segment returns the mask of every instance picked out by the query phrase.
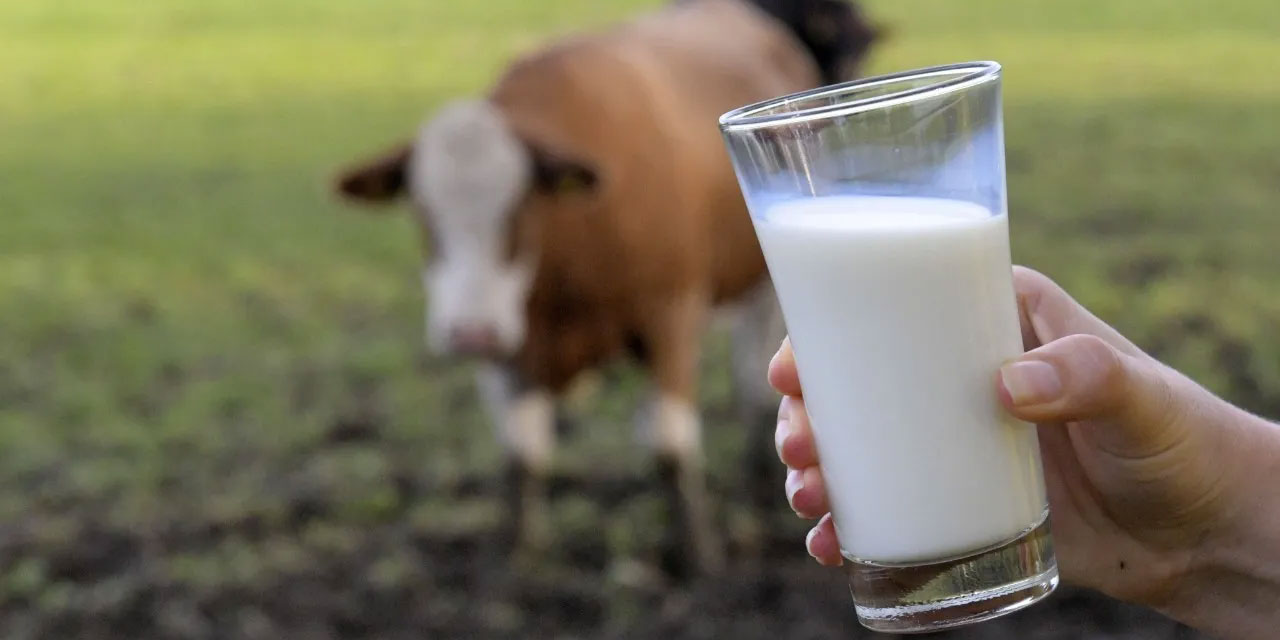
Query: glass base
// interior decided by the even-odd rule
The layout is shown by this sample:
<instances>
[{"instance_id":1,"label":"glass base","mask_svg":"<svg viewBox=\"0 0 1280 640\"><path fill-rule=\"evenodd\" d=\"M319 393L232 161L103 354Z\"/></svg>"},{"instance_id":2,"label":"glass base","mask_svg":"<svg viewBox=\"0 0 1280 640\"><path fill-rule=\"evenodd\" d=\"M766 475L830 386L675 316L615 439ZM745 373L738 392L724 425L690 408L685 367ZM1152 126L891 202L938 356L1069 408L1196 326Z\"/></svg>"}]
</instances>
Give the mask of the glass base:
<instances>
[{"instance_id":1,"label":"glass base","mask_svg":"<svg viewBox=\"0 0 1280 640\"><path fill-rule=\"evenodd\" d=\"M1047 513L1041 522L1012 539L981 551L958 558L928 563L892 564L846 558L856 612L861 623L871 630L890 633L924 633L984 621L1028 607L1051 594L1059 583Z\"/></svg>"}]
</instances>

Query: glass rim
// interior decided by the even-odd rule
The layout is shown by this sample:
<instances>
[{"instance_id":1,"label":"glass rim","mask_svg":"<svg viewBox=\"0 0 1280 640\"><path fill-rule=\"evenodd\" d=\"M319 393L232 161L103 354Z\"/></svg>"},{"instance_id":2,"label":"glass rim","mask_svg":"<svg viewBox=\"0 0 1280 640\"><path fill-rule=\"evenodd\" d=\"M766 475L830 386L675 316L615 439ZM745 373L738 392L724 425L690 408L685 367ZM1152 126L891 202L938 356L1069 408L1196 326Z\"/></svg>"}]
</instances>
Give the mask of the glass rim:
<instances>
[{"instance_id":1,"label":"glass rim","mask_svg":"<svg viewBox=\"0 0 1280 640\"><path fill-rule=\"evenodd\" d=\"M816 88L758 102L729 111L719 118L719 127L723 133L751 130L785 124L792 124L849 115L960 91L998 78L1003 67L996 61L974 61L934 66L870 77ZM906 81L934 78L939 79L924 85L874 96L788 111L773 111L781 107L810 99L859 91Z\"/></svg>"}]
</instances>

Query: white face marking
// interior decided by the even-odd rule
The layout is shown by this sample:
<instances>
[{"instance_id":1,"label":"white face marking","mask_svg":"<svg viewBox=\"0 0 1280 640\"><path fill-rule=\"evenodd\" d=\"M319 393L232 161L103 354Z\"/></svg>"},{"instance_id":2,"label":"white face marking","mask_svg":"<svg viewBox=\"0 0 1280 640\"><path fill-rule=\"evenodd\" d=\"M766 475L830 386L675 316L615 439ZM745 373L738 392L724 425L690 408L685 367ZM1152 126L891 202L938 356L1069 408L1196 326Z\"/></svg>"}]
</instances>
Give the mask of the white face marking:
<instances>
[{"instance_id":1,"label":"white face marking","mask_svg":"<svg viewBox=\"0 0 1280 640\"><path fill-rule=\"evenodd\" d=\"M517 351L525 336L525 304L533 276L536 256L519 254L511 261L505 251L513 210L530 185L532 162L524 145L510 132L500 111L486 100L467 100L448 104L424 125L416 142L408 173L411 195L427 217L438 250L424 270L423 279L429 302L427 306L428 344L438 352L449 351L452 336L461 331L480 329L494 332L501 353Z\"/></svg>"}]
</instances>

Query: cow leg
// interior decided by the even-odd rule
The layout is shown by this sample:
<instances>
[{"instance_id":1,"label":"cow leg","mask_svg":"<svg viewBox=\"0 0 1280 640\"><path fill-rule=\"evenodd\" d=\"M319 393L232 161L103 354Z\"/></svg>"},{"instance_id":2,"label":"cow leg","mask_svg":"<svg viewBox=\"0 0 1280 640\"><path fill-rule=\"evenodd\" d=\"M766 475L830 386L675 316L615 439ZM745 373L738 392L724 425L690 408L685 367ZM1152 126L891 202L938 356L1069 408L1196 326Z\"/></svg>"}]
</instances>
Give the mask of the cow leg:
<instances>
[{"instance_id":1,"label":"cow leg","mask_svg":"<svg viewBox=\"0 0 1280 640\"><path fill-rule=\"evenodd\" d=\"M780 504L785 471L777 459L773 440L779 396L767 383L768 364L785 334L786 330L772 284L766 280L745 301L735 315L732 331L732 365L736 402L742 423L747 430L744 463L741 470L745 473L742 486L746 488L759 518L764 519L771 510Z\"/></svg>"},{"instance_id":2,"label":"cow leg","mask_svg":"<svg viewBox=\"0 0 1280 640\"><path fill-rule=\"evenodd\" d=\"M686 575L693 573L708 575L718 572L723 566L722 542L713 525L712 510L707 490L700 444L701 424L695 408L687 399L660 393L652 400L648 410L650 425L647 429L653 439L656 471L663 488L666 500L674 516L673 521L679 544L675 556L675 569L678 574Z\"/></svg>"},{"instance_id":3,"label":"cow leg","mask_svg":"<svg viewBox=\"0 0 1280 640\"><path fill-rule=\"evenodd\" d=\"M517 550L540 550L549 542L550 532L547 510L547 477L549 473L555 438L556 408L553 396L546 390L523 388L514 372L501 367L486 366L479 373L480 389L506 458L506 503L510 538Z\"/></svg>"},{"instance_id":4,"label":"cow leg","mask_svg":"<svg viewBox=\"0 0 1280 640\"><path fill-rule=\"evenodd\" d=\"M703 575L717 573L723 567L723 549L713 523L711 506L707 492L702 447L701 419L696 407L696 384L701 346L701 336L708 310L705 297L690 295L674 301L651 319L654 324L646 337L650 368L657 388L643 414L642 436L655 454L657 470L681 533L680 569L687 572L690 566Z\"/></svg>"}]
</instances>

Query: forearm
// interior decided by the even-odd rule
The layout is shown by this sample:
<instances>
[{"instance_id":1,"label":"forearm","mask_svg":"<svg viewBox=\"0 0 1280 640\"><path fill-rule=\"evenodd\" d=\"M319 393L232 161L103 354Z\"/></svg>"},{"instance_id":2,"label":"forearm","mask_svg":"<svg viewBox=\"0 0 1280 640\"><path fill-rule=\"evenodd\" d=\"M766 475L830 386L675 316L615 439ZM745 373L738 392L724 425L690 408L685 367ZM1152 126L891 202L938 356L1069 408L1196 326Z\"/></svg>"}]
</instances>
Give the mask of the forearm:
<instances>
[{"instance_id":1,"label":"forearm","mask_svg":"<svg viewBox=\"0 0 1280 640\"><path fill-rule=\"evenodd\" d=\"M1235 459L1226 461L1238 471L1231 491L1237 496L1233 517L1221 528L1206 536L1177 595L1161 608L1169 616L1218 637L1232 639L1274 639L1280 632L1280 426L1241 412L1242 435L1236 439Z\"/></svg>"}]
</instances>

